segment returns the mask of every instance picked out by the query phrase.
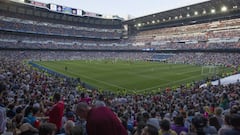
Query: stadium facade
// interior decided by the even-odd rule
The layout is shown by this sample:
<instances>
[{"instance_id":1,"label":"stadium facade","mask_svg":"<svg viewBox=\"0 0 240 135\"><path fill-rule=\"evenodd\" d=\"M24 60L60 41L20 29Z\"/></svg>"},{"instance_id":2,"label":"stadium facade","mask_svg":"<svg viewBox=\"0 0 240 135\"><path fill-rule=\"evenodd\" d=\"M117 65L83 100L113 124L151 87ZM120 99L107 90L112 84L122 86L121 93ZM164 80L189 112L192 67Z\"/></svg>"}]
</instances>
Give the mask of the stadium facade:
<instances>
[{"instance_id":1,"label":"stadium facade","mask_svg":"<svg viewBox=\"0 0 240 135\"><path fill-rule=\"evenodd\" d=\"M240 1L236 0L225 0L209 1L149 15L125 21L118 17L114 16L107 18L100 14L55 4L49 3L45 3L29 0L22 1L21 3L15 1L0 0L0 11L1 23L0 27L1 41L0 49L18 49L27 50L25 49L36 50L40 49L49 50L87 51L102 51L147 52L162 52L166 53L173 52L227 52L225 51L235 52L239 52L240 6ZM19 44L17 45L8 45L10 44Z\"/></svg>"}]
</instances>

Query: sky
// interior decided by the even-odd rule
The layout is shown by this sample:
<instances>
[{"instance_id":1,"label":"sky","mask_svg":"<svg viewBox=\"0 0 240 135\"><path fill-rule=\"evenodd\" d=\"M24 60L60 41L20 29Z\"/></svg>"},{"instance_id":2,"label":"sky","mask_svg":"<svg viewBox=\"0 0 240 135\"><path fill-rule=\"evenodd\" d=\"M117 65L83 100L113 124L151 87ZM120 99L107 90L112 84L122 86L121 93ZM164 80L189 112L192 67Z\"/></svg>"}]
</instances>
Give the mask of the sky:
<instances>
[{"instance_id":1,"label":"sky","mask_svg":"<svg viewBox=\"0 0 240 135\"><path fill-rule=\"evenodd\" d=\"M34 0L37 1L47 3L51 3L58 4L64 6L81 9L86 11L93 12L106 15L117 15L121 17L127 17L127 15L130 15L134 17L138 17L155 13L181 7L193 4L199 3L205 1L209 1L207 0Z\"/></svg>"}]
</instances>

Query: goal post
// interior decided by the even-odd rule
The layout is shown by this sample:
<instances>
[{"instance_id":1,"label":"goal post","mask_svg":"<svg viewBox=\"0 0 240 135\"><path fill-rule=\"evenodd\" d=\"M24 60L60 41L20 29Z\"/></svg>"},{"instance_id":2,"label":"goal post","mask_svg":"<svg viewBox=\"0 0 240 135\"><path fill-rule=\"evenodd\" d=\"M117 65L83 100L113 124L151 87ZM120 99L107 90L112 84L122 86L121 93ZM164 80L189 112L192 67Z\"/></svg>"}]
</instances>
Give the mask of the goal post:
<instances>
[{"instance_id":1,"label":"goal post","mask_svg":"<svg viewBox=\"0 0 240 135\"><path fill-rule=\"evenodd\" d=\"M201 73L201 75L206 75L213 74L217 74L218 73L218 69L217 66L209 65L205 66L202 66Z\"/></svg>"}]
</instances>

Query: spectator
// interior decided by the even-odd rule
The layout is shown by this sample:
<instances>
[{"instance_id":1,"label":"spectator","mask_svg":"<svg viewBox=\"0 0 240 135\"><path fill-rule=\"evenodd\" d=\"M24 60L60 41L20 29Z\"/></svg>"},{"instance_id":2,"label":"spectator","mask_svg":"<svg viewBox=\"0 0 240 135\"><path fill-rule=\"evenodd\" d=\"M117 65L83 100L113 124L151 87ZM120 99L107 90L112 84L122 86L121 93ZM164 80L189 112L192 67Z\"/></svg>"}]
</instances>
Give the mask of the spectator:
<instances>
[{"instance_id":1,"label":"spectator","mask_svg":"<svg viewBox=\"0 0 240 135\"><path fill-rule=\"evenodd\" d=\"M65 124L64 127L65 135L71 135L71 131L72 129L75 125L73 121L72 120L68 120Z\"/></svg>"},{"instance_id":2,"label":"spectator","mask_svg":"<svg viewBox=\"0 0 240 135\"><path fill-rule=\"evenodd\" d=\"M137 126L135 130L133 130L133 135L141 135L141 132L142 130L145 126L146 125L145 122L141 121L140 120L137 124Z\"/></svg>"},{"instance_id":3,"label":"spectator","mask_svg":"<svg viewBox=\"0 0 240 135\"><path fill-rule=\"evenodd\" d=\"M81 127L79 126L74 126L71 130L71 132L70 130L71 135L83 135L83 132Z\"/></svg>"},{"instance_id":4,"label":"spectator","mask_svg":"<svg viewBox=\"0 0 240 135\"><path fill-rule=\"evenodd\" d=\"M104 101L104 97L101 93L101 96L100 94L98 98L95 102L95 107L106 106L106 105Z\"/></svg>"},{"instance_id":5,"label":"spectator","mask_svg":"<svg viewBox=\"0 0 240 135\"><path fill-rule=\"evenodd\" d=\"M84 102L82 102L78 104L76 108L76 114L87 121L86 130L87 128L87 134L90 135L96 135L100 134L105 135L127 135L127 131L126 130L123 126L120 121L117 117L111 110L106 107L102 107L92 108L86 103Z\"/></svg>"},{"instance_id":6,"label":"spectator","mask_svg":"<svg viewBox=\"0 0 240 135\"><path fill-rule=\"evenodd\" d=\"M230 130L232 130L232 127L230 121L230 117L231 117L230 113L226 113L224 116L224 122L223 126L219 129L218 134L219 135L224 135L225 131Z\"/></svg>"},{"instance_id":7,"label":"spectator","mask_svg":"<svg viewBox=\"0 0 240 135\"><path fill-rule=\"evenodd\" d=\"M183 131L187 133L188 132L188 128L184 127L184 119L182 115L177 115L174 119L174 123L171 127L171 129L175 131L178 135Z\"/></svg>"},{"instance_id":8,"label":"spectator","mask_svg":"<svg viewBox=\"0 0 240 135\"><path fill-rule=\"evenodd\" d=\"M0 134L4 133L5 131L7 120L6 114L6 110L4 106L3 105L3 100L2 102L4 95L2 95L5 90L6 92L6 87L1 81L0 83L0 101L1 99L0 104Z\"/></svg>"},{"instance_id":9,"label":"spectator","mask_svg":"<svg viewBox=\"0 0 240 135\"><path fill-rule=\"evenodd\" d=\"M220 107L221 107L225 110L229 108L229 101L227 93L223 93L221 100Z\"/></svg>"},{"instance_id":10,"label":"spectator","mask_svg":"<svg viewBox=\"0 0 240 135\"><path fill-rule=\"evenodd\" d=\"M57 129L55 125L56 124L50 123L44 123L40 125L39 130L39 135L55 135Z\"/></svg>"},{"instance_id":11,"label":"spectator","mask_svg":"<svg viewBox=\"0 0 240 135\"><path fill-rule=\"evenodd\" d=\"M167 120L165 119L161 121L160 124L160 128L159 135L177 135L177 133L171 129L170 128L170 122Z\"/></svg>"},{"instance_id":12,"label":"spectator","mask_svg":"<svg viewBox=\"0 0 240 135\"><path fill-rule=\"evenodd\" d=\"M217 117L213 116L212 115L209 119L209 124L210 126L214 126L217 130L218 131L221 127L221 125L220 125L218 120Z\"/></svg>"},{"instance_id":13,"label":"spectator","mask_svg":"<svg viewBox=\"0 0 240 135\"><path fill-rule=\"evenodd\" d=\"M224 135L240 135L240 114L238 113L234 114L232 114L230 120L230 122L233 128L231 129L226 130L223 134Z\"/></svg>"},{"instance_id":14,"label":"spectator","mask_svg":"<svg viewBox=\"0 0 240 135\"><path fill-rule=\"evenodd\" d=\"M207 119L201 115L200 114L196 116L192 119L193 131L195 133L197 133L197 135L203 135L208 134L213 135L217 134L217 132L216 128L212 126L208 126L207 121Z\"/></svg>"},{"instance_id":15,"label":"spectator","mask_svg":"<svg viewBox=\"0 0 240 135\"><path fill-rule=\"evenodd\" d=\"M21 125L20 128L20 135L38 135L38 129L34 128L31 124L27 123L25 123Z\"/></svg>"},{"instance_id":16,"label":"spectator","mask_svg":"<svg viewBox=\"0 0 240 135\"><path fill-rule=\"evenodd\" d=\"M224 120L222 114L222 108L218 107L215 109L215 113L216 117L217 118L220 125L221 126L223 126L224 122Z\"/></svg>"},{"instance_id":17,"label":"spectator","mask_svg":"<svg viewBox=\"0 0 240 135\"><path fill-rule=\"evenodd\" d=\"M143 129L141 133L141 135L158 135L158 130L155 126L148 124L143 128Z\"/></svg>"},{"instance_id":18,"label":"spectator","mask_svg":"<svg viewBox=\"0 0 240 135\"><path fill-rule=\"evenodd\" d=\"M61 129L62 125L62 119L64 111L64 104L62 100L61 102L61 97L59 93L55 93L53 97L53 100L55 104L54 104L49 112L49 121L50 123L54 123L56 125L57 129L57 133L59 133Z\"/></svg>"}]
</instances>

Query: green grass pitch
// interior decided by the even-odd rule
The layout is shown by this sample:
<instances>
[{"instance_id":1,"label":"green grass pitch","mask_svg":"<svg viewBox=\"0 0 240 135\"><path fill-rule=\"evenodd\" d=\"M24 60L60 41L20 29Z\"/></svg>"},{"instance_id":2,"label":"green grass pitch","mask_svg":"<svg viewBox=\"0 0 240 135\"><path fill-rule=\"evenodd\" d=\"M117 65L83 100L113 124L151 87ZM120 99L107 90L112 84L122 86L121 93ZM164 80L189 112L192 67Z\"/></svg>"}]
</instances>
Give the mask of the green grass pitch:
<instances>
[{"instance_id":1,"label":"green grass pitch","mask_svg":"<svg viewBox=\"0 0 240 135\"><path fill-rule=\"evenodd\" d=\"M80 60L76 61L44 61L34 62L43 66L55 71L71 77L80 78L84 82L90 85L99 89L105 90L109 90L114 92L124 90L129 92L133 91L137 93L146 92L146 91L150 92L157 91L161 88L172 87L203 79L206 79L207 75L212 75L208 73L202 76L202 66L191 65L181 64L169 64L157 62L139 61L124 61L120 60L116 61L106 60ZM229 70L222 67L215 68L215 73L224 71ZM67 67L67 70L64 68Z\"/></svg>"}]
</instances>

